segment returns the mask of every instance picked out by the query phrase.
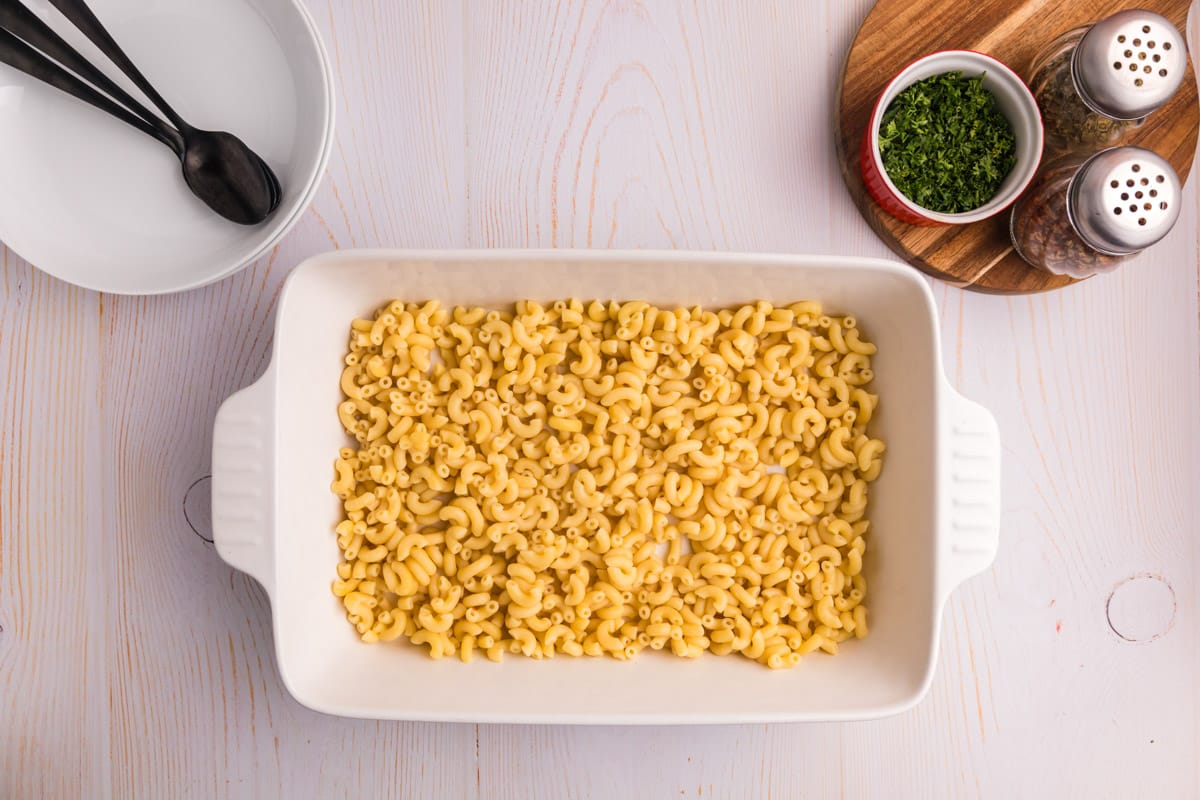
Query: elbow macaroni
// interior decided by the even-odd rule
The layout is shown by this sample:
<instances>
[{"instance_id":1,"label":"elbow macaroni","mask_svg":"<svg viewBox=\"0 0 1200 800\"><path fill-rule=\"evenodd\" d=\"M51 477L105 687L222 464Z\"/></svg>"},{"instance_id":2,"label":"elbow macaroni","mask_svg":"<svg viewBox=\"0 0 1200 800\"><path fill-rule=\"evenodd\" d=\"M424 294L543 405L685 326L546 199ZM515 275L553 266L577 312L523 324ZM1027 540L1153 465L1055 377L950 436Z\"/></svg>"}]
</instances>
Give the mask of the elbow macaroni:
<instances>
[{"instance_id":1,"label":"elbow macaroni","mask_svg":"<svg viewBox=\"0 0 1200 800\"><path fill-rule=\"evenodd\" d=\"M352 325L337 415L356 445L339 451L331 487L344 508L337 532L343 559L332 588L364 643L406 639L428 648L431 656L499 661L505 652L540 658L604 654L625 661L647 647L683 656L738 653L772 668L791 667L810 652L836 653L839 643L868 633L863 566L870 525L866 517L868 486L882 469L884 444L866 429L878 411L870 359L876 352L852 317L829 316L813 301L777 307L764 301L722 311L566 300L545 306L524 300L507 311L392 302Z\"/></svg>"}]
</instances>

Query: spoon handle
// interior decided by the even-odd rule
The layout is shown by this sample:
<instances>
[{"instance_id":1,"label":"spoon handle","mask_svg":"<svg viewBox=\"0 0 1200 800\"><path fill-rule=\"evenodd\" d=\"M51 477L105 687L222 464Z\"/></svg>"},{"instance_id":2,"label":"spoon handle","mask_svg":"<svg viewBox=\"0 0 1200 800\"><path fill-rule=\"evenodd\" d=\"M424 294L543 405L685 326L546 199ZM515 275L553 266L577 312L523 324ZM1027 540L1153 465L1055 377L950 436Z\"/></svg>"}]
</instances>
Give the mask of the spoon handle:
<instances>
[{"instance_id":1,"label":"spoon handle","mask_svg":"<svg viewBox=\"0 0 1200 800\"><path fill-rule=\"evenodd\" d=\"M95 45L163 112L171 123L183 133L191 128L171 107L149 82L128 57L86 3L82 0L49 0L67 19Z\"/></svg>"},{"instance_id":2,"label":"spoon handle","mask_svg":"<svg viewBox=\"0 0 1200 800\"><path fill-rule=\"evenodd\" d=\"M121 106L19 39L7 30L0 30L0 61L110 114L174 149L174 143L161 132L141 118Z\"/></svg>"},{"instance_id":3,"label":"spoon handle","mask_svg":"<svg viewBox=\"0 0 1200 800\"><path fill-rule=\"evenodd\" d=\"M160 141L164 141L182 157L184 146L182 135L111 80L18 0L0 0L0 28L8 31L86 80L140 116L158 131Z\"/></svg>"}]
</instances>

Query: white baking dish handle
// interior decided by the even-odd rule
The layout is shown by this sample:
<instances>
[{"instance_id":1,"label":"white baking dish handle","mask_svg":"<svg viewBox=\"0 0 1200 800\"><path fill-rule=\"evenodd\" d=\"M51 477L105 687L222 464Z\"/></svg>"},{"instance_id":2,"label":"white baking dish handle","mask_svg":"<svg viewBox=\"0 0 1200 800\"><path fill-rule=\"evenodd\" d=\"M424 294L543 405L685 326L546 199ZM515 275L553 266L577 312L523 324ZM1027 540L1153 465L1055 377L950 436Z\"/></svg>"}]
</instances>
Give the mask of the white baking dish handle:
<instances>
[{"instance_id":1,"label":"white baking dish handle","mask_svg":"<svg viewBox=\"0 0 1200 800\"><path fill-rule=\"evenodd\" d=\"M229 397L220 408L215 419L212 458L212 523L214 543L218 553L229 565L255 578L272 597L274 592L274 561L273 557L274 473L272 455L274 451L273 396L275 382L273 366L259 381Z\"/></svg>"},{"instance_id":2,"label":"white baking dish handle","mask_svg":"<svg viewBox=\"0 0 1200 800\"><path fill-rule=\"evenodd\" d=\"M999 541L1000 509L1001 446L998 426L992 414L982 406L967 399L946 384L945 391L947 413L941 418L944 468L941 498L938 582L939 599L944 603L951 592L964 581L988 568L996 557Z\"/></svg>"}]
</instances>

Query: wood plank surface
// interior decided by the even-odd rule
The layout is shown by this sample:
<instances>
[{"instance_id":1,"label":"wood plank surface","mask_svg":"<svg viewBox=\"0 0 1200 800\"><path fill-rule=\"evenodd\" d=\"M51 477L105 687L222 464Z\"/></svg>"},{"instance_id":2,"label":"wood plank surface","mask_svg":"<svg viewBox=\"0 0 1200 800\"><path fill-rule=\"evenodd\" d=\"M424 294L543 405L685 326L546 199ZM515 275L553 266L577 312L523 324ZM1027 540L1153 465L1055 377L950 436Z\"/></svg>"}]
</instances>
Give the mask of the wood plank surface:
<instances>
[{"instance_id":1,"label":"wood plank surface","mask_svg":"<svg viewBox=\"0 0 1200 800\"><path fill-rule=\"evenodd\" d=\"M844 189L834 147L834 91L847 47L871 6L870 0L703 2L309 0L338 70L338 140L324 187L298 227L273 254L219 285L169 298L116 298L68 288L0 249L0 366L6 379L0 406L0 798L502 798L832 797L869 798L1200 797L1200 659L1196 485L1200 484L1200 348L1196 182L1189 182L1181 223L1162 245L1113 274L1033 298L984 296L934 282L950 382L997 414L1005 448L1002 544L996 566L955 593L948 603L934 688L919 707L895 718L859 724L640 729L406 724L336 719L305 710L288 697L276 671L267 599L254 582L224 565L205 538L211 424L220 401L266 369L280 282L303 257L337 247L653 247L888 255Z\"/></svg>"}]
</instances>

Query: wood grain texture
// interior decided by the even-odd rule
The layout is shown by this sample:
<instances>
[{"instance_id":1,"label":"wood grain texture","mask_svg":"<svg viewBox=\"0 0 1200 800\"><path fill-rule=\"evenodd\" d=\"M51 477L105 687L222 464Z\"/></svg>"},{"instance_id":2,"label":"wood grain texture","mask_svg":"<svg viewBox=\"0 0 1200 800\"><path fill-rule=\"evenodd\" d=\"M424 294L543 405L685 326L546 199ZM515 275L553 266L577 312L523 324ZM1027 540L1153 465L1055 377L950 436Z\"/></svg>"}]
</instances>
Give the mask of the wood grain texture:
<instances>
[{"instance_id":1,"label":"wood grain texture","mask_svg":"<svg viewBox=\"0 0 1200 800\"><path fill-rule=\"evenodd\" d=\"M1009 237L1007 212L971 225L926 227L909 225L890 216L868 195L859 167L859 150L876 101L888 81L914 59L941 49L971 49L994 56L1027 79L1033 58L1062 33L1129 8L1142 8L1160 13L1183 31L1191 0L1080 0L1068 4L1051 0L984 0L965 5L959 0L879 0L868 14L847 53L842 79L837 91L837 149L844 180L867 223L900 257L933 276L970 289L1001 294L1030 293L1060 288L1074 282L1070 277L1053 275L1028 266L1013 249ZM1149 116L1146 123L1126 142L1151 149L1168 160L1184 182L1189 175L1196 149L1200 110L1191 59L1181 88L1165 106Z\"/></svg>"},{"instance_id":2,"label":"wood grain texture","mask_svg":"<svg viewBox=\"0 0 1200 800\"><path fill-rule=\"evenodd\" d=\"M304 710L288 696L276 671L266 598L254 582L226 567L184 517L184 494L204 488L215 408L230 392L253 381L268 364L278 287L301 258L332 248L367 245L668 247L887 255L887 248L861 219L840 178L831 122L839 68L870 0L795 2L428 2L311 0L340 77L338 146L317 203L276 252L216 287L167 298L116 298L70 289L0 251L0 365L6 377L0 431L0 798L211 797L613 798L726 797L1200 797L1197 576L1200 371L1196 191L1188 186L1181 223L1162 245L1117 272L1052 294L1007 298L974 294L934 281L950 381L998 415L1005 445L1003 541L996 566L955 593L947 606L937 673L929 697L913 711L891 719L848 725L633 729L400 724L335 719ZM1174 617L1147 606L1136 629L1161 631L1154 641L1136 644L1114 634L1106 615L1109 598L1144 573L1161 576L1175 592Z\"/></svg>"},{"instance_id":3,"label":"wood grain texture","mask_svg":"<svg viewBox=\"0 0 1200 800\"><path fill-rule=\"evenodd\" d=\"M86 635L106 624L102 598L110 585L103 566L103 526L95 522L104 501L96 478L100 468L100 419L93 395L99 380L98 297L38 273L11 253L0 248L0 364L6 378L0 405L0 752L0 797L34 797L33 786L46 796L78 797L109 782L107 743L110 723L105 671L109 642L104 635Z\"/></svg>"}]
</instances>

